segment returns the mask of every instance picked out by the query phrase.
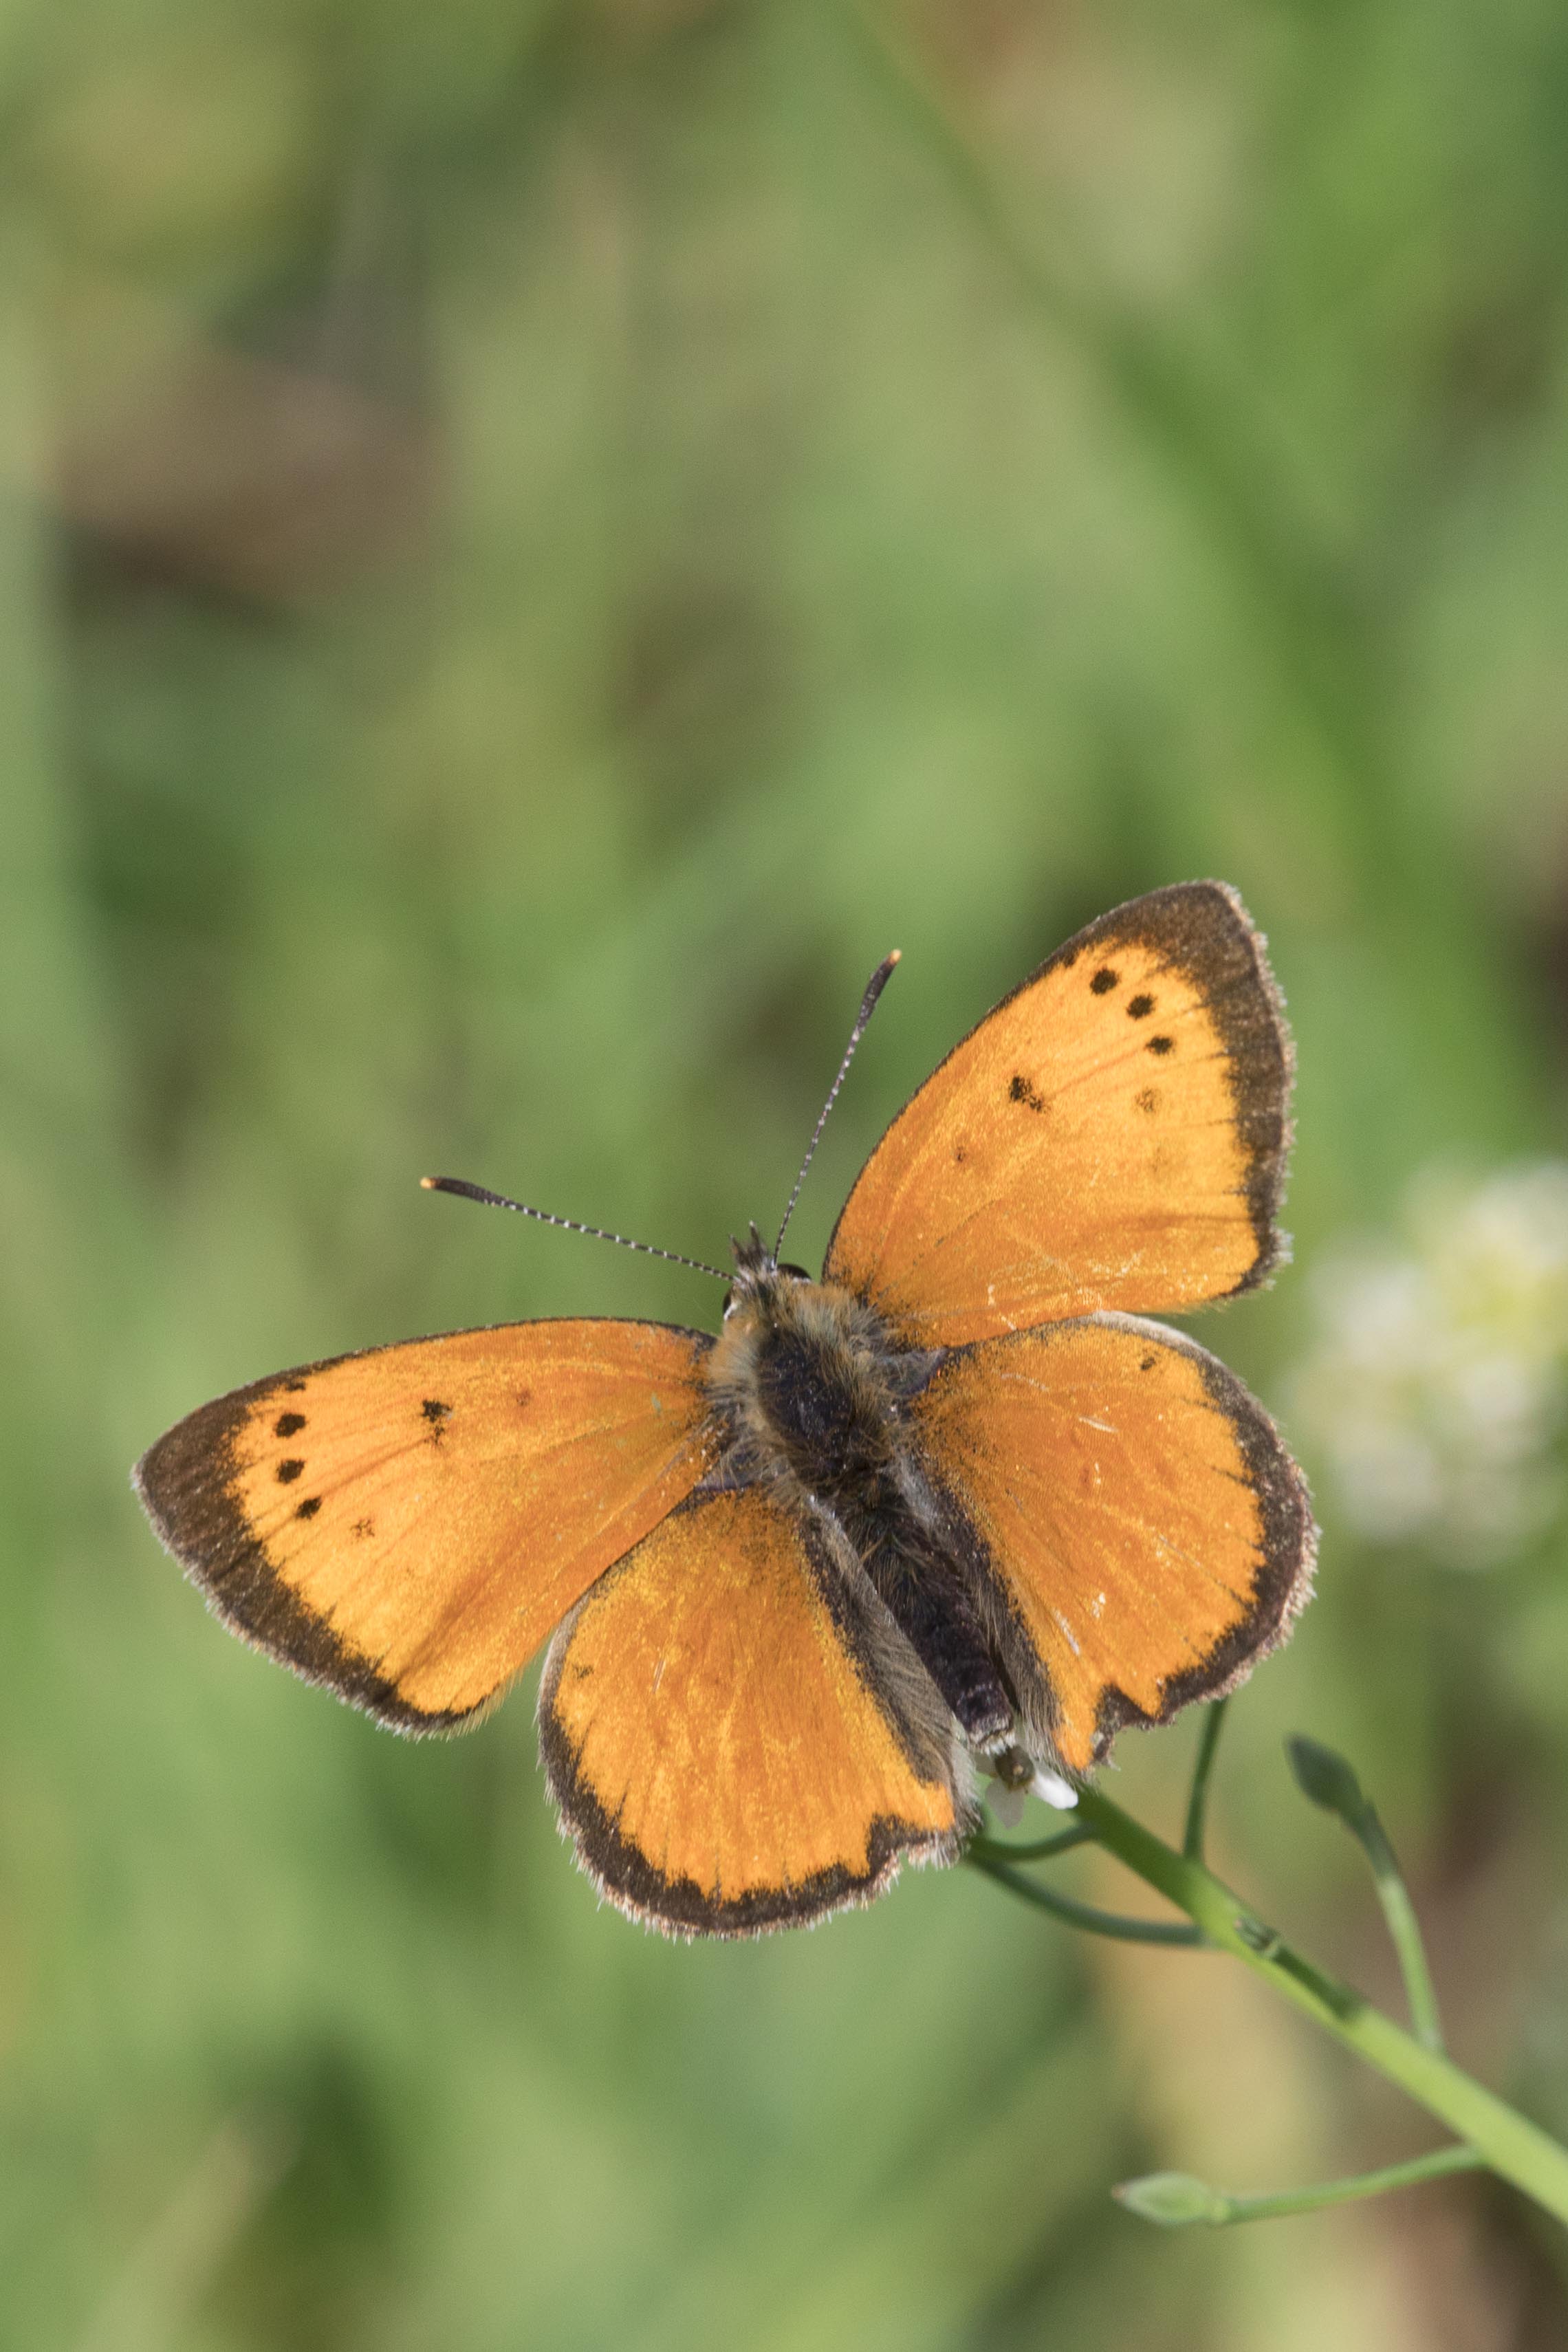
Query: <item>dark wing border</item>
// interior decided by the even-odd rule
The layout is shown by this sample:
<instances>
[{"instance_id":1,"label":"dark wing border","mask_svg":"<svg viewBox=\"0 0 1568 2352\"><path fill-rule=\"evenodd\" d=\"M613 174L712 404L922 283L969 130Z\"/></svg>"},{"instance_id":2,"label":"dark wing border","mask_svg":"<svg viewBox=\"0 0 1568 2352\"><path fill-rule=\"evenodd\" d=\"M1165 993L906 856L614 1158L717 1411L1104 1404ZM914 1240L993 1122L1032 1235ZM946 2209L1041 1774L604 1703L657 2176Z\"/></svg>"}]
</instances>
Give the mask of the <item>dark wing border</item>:
<instances>
[{"instance_id":1,"label":"dark wing border","mask_svg":"<svg viewBox=\"0 0 1568 2352\"><path fill-rule=\"evenodd\" d=\"M1311 1595L1319 1535L1306 1480L1268 1412L1235 1373L1200 1342L1154 1318L1107 1311L1032 1329L1016 1337L1037 1342L1084 1328L1110 1328L1184 1356L1196 1363L1210 1400L1237 1434L1249 1486L1260 1504L1262 1556L1254 1577L1251 1606L1205 1656L1163 1681L1159 1708L1147 1711L1114 1683L1107 1684L1097 1705L1093 1745L1093 1766L1104 1764L1117 1732L1125 1727L1150 1728L1167 1724L1189 1704L1227 1696L1264 1657L1282 1644ZM994 1584L1000 1586L1008 1602L1007 1613L994 1622L1021 1700L1048 1740L1057 1711L1049 1677L1021 1625L1012 1577L966 1515L962 1494L945 1483L938 1459L921 1449L921 1467L949 1506L963 1520ZM1007 1338L986 1339L950 1351L952 1358L1009 1345Z\"/></svg>"},{"instance_id":2,"label":"dark wing border","mask_svg":"<svg viewBox=\"0 0 1568 2352\"><path fill-rule=\"evenodd\" d=\"M950 1769L947 1778L953 1800L954 1825L951 1832L932 1832L887 1815L873 1816L868 1832L867 1868L858 1874L839 1864L795 1883L716 1901L689 1877L668 1878L619 1835L616 1820L578 1777L576 1753L554 1710L554 1700L577 1617L606 1579L630 1572L636 1554L628 1554L592 1586L558 1628L547 1654L536 1706L541 1757L563 1834L574 1845L579 1864L602 1895L639 1924L682 1941L703 1936L733 1940L816 1923L839 1910L866 1906L889 1888L903 1865L943 1864L955 1861L980 1818L970 1792ZM876 1671L886 1628L861 1621L864 1600L878 1612L882 1606L868 1584L865 1596L855 1593L805 1521L799 1522L803 1548L813 1578L845 1647L858 1669L870 1703L879 1706L914 1770L929 1777L931 1744L900 1713ZM685 1498L660 1528L717 1499L700 1493Z\"/></svg>"},{"instance_id":3,"label":"dark wing border","mask_svg":"<svg viewBox=\"0 0 1568 2352\"><path fill-rule=\"evenodd\" d=\"M343 1640L328 1621L310 1609L271 1565L233 1496L237 1472L235 1439L259 1402L341 1364L447 1339L545 1327L553 1322L639 1322L690 1340L700 1354L712 1345L711 1335L645 1318L565 1317L464 1328L339 1354L284 1370L224 1394L177 1422L146 1451L132 1471L132 1485L157 1537L228 1631L310 1685L323 1688L404 1737L446 1736L474 1727L504 1696L509 1682L468 1710L422 1711L407 1703L369 1654Z\"/></svg>"}]
</instances>

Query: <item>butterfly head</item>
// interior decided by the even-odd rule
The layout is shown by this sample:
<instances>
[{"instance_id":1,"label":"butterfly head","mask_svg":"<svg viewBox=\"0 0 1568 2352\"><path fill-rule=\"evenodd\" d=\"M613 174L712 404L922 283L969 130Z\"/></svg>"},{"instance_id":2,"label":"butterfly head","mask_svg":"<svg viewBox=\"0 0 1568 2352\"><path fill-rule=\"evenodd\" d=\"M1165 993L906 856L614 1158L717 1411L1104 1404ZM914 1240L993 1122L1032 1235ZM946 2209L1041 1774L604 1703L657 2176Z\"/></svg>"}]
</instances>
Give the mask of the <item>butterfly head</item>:
<instances>
[{"instance_id":1,"label":"butterfly head","mask_svg":"<svg viewBox=\"0 0 1568 2352\"><path fill-rule=\"evenodd\" d=\"M784 1282L809 1282L812 1278L806 1269L780 1260L752 1221L748 1239L742 1242L731 1237L731 1244L736 1265L736 1273L725 1300L723 1313L726 1321L742 1307L756 1301Z\"/></svg>"}]
</instances>

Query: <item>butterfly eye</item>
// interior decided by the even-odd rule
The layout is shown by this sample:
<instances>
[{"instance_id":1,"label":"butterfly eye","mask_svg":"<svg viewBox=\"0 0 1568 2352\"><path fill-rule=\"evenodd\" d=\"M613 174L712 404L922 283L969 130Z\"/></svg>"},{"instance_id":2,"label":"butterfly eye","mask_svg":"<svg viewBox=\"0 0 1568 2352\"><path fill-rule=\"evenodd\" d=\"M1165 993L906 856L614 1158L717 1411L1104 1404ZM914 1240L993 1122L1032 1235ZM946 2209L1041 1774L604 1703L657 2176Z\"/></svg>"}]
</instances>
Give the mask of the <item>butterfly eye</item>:
<instances>
[{"instance_id":1,"label":"butterfly eye","mask_svg":"<svg viewBox=\"0 0 1568 2352\"><path fill-rule=\"evenodd\" d=\"M784 1262L778 1265L775 1269L778 1274L805 1282L810 1282L812 1277L808 1270L795 1264Z\"/></svg>"},{"instance_id":2,"label":"butterfly eye","mask_svg":"<svg viewBox=\"0 0 1568 2352\"><path fill-rule=\"evenodd\" d=\"M730 1319L739 1303L738 1291L740 1286L731 1286L726 1294L722 1310L722 1319L726 1322Z\"/></svg>"}]
</instances>

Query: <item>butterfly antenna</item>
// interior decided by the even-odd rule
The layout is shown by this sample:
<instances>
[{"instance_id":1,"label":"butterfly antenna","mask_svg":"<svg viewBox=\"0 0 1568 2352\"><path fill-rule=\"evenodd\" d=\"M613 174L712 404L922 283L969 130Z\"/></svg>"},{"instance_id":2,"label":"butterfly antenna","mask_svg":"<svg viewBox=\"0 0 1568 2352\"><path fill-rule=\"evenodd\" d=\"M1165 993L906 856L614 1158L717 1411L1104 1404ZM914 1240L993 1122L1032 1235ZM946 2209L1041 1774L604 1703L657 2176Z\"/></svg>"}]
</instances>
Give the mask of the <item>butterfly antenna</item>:
<instances>
[{"instance_id":1,"label":"butterfly antenna","mask_svg":"<svg viewBox=\"0 0 1568 2352\"><path fill-rule=\"evenodd\" d=\"M855 1053L886 983L901 958L901 950L894 950L879 964L867 986L842 1061L813 1133L785 1211L773 1255L776 1259L825 1126L847 1076Z\"/></svg>"},{"instance_id":2,"label":"butterfly antenna","mask_svg":"<svg viewBox=\"0 0 1568 2352\"><path fill-rule=\"evenodd\" d=\"M469 1182L447 1177L425 1177L420 1180L423 1189L452 1194L520 1213L545 1223L595 1237L700 1271L728 1285L734 1279L732 1273L725 1273L693 1258L532 1207Z\"/></svg>"}]
</instances>

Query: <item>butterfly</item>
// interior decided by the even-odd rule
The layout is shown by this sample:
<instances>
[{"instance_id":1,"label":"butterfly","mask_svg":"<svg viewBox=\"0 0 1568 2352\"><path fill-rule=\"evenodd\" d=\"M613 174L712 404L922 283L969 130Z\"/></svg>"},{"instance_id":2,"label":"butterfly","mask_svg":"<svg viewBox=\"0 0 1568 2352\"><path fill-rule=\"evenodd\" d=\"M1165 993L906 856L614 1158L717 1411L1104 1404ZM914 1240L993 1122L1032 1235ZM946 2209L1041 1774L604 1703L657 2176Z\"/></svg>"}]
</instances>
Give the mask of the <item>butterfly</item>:
<instances>
[{"instance_id":1,"label":"butterfly","mask_svg":"<svg viewBox=\"0 0 1568 2352\"><path fill-rule=\"evenodd\" d=\"M816 1281L752 1231L735 1257L718 1334L631 1319L542 1319L376 1348L274 1375L204 1406L160 1438L134 1472L152 1525L226 1623L258 1648L405 1734L450 1733L477 1722L547 1640L537 1719L548 1785L584 1867L614 1904L670 1934L738 1936L807 1922L883 1892L904 1862L950 1863L976 1826L984 1776L1068 1802L1123 1726L1156 1724L1234 1687L1286 1633L1309 1591L1315 1536L1304 1484L1264 1409L1210 1352L1146 1313L1185 1310L1256 1288L1278 1264L1292 1052L1261 939L1229 887L1202 881L1158 890L1105 915L1067 942L959 1044L895 1118L850 1191ZM812 1148L893 961L874 975ZM521 1208L456 1179L426 1184Z\"/></svg>"}]
</instances>

